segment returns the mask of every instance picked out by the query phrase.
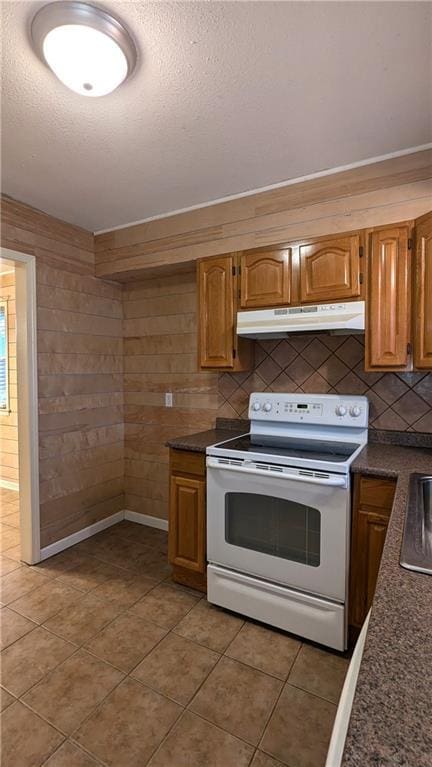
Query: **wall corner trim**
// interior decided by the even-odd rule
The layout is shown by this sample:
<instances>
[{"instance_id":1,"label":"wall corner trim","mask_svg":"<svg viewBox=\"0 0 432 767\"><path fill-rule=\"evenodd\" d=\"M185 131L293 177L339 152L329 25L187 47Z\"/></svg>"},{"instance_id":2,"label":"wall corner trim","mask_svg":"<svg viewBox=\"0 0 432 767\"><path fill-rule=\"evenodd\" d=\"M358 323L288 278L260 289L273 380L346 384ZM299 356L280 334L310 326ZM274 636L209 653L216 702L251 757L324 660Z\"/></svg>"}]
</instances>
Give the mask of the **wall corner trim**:
<instances>
[{"instance_id":1,"label":"wall corner trim","mask_svg":"<svg viewBox=\"0 0 432 767\"><path fill-rule=\"evenodd\" d=\"M41 549L40 556L40 560L42 561L80 542L87 539L124 519L124 511L119 511L114 514L61 539Z\"/></svg>"},{"instance_id":2,"label":"wall corner trim","mask_svg":"<svg viewBox=\"0 0 432 767\"><path fill-rule=\"evenodd\" d=\"M163 519L127 510L121 510L110 516L80 530L41 549L40 556L40 562L80 542L89 538L121 521L126 520L167 531L168 529L168 521Z\"/></svg>"},{"instance_id":3,"label":"wall corner trim","mask_svg":"<svg viewBox=\"0 0 432 767\"><path fill-rule=\"evenodd\" d=\"M138 513L133 511L125 510L124 513L124 519L129 521L163 530L168 531L168 520L162 519L149 515Z\"/></svg>"}]
</instances>

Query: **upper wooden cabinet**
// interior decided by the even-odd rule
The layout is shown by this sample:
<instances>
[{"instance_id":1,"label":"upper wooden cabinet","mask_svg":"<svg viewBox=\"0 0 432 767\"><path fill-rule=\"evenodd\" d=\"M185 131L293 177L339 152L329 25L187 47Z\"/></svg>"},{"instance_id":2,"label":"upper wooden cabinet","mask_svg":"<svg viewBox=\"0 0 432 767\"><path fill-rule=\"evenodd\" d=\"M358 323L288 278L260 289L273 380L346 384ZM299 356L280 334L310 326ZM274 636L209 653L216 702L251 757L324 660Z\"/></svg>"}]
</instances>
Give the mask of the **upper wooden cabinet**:
<instances>
[{"instance_id":1,"label":"upper wooden cabinet","mask_svg":"<svg viewBox=\"0 0 432 767\"><path fill-rule=\"evenodd\" d=\"M406 369L409 363L410 323L410 305L411 265L409 248L411 232L409 225L378 229L369 234L369 283L366 336L366 370L380 369L399 370Z\"/></svg>"},{"instance_id":2,"label":"upper wooden cabinet","mask_svg":"<svg viewBox=\"0 0 432 767\"><path fill-rule=\"evenodd\" d=\"M242 309L264 308L289 304L291 299L291 248L268 250L256 250L240 254L240 305Z\"/></svg>"},{"instance_id":3,"label":"upper wooden cabinet","mask_svg":"<svg viewBox=\"0 0 432 767\"><path fill-rule=\"evenodd\" d=\"M416 221L416 246L414 292L414 364L417 369L432 369L432 212Z\"/></svg>"},{"instance_id":4,"label":"upper wooden cabinet","mask_svg":"<svg viewBox=\"0 0 432 767\"><path fill-rule=\"evenodd\" d=\"M251 342L245 339L238 339L235 329L237 305L237 279L236 258L232 255L204 259L198 263L198 274L199 332L198 347L199 367L205 369L231 370L236 371L248 370L252 363L252 349Z\"/></svg>"},{"instance_id":5,"label":"upper wooden cabinet","mask_svg":"<svg viewBox=\"0 0 432 767\"><path fill-rule=\"evenodd\" d=\"M354 234L345 237L322 240L301 244L299 248L300 274L300 302L324 303L328 301L351 299L358 297L361 292L360 269L360 234Z\"/></svg>"}]
</instances>

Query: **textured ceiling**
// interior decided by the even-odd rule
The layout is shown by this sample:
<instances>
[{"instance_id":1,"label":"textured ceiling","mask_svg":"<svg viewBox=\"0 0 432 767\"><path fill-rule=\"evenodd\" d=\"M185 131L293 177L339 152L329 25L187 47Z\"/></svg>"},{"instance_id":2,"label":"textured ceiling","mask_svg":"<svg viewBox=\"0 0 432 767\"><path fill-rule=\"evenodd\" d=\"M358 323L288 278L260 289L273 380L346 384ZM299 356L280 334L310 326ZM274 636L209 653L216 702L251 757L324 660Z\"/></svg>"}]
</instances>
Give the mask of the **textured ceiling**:
<instances>
[{"instance_id":1,"label":"textured ceiling","mask_svg":"<svg viewBox=\"0 0 432 767\"><path fill-rule=\"evenodd\" d=\"M131 80L110 96L88 100L67 90L34 55L28 41L28 22L43 2L1 2L3 21L3 85L2 108L3 134L3 192L55 215L95 231L318 171L428 142L432 123L431 70L431 4L423 2L157 2L106 2L102 4L125 21L135 35L141 54L140 67Z\"/></svg>"}]
</instances>

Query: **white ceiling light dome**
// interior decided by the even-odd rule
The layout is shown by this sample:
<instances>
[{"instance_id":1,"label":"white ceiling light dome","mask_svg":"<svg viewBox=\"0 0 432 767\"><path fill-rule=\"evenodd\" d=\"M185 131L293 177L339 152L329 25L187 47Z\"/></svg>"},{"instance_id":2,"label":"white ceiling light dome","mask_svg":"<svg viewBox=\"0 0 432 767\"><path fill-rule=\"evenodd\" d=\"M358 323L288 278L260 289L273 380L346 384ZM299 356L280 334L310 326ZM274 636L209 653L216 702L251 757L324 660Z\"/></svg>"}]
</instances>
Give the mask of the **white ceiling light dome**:
<instances>
[{"instance_id":1,"label":"white ceiling light dome","mask_svg":"<svg viewBox=\"0 0 432 767\"><path fill-rule=\"evenodd\" d=\"M31 27L31 36L37 54L50 68L62 83L78 94L93 97L103 96L113 91L130 76L135 67L137 59L137 51L133 40L126 28L116 19L105 11L88 4L73 0L49 3L41 8L33 19Z\"/></svg>"}]
</instances>

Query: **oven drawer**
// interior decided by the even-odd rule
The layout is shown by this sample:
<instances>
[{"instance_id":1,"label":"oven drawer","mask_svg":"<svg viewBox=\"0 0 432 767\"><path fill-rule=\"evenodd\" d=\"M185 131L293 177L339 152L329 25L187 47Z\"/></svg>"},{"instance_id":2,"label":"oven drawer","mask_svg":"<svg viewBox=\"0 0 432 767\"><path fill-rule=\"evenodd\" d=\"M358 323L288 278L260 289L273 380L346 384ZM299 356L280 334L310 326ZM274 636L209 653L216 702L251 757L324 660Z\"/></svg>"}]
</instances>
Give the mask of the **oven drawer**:
<instances>
[{"instance_id":1,"label":"oven drawer","mask_svg":"<svg viewBox=\"0 0 432 767\"><path fill-rule=\"evenodd\" d=\"M209 565L207 570L208 586L207 601L263 622L341 651L346 650L346 619L343 605L325 600L246 575L213 565Z\"/></svg>"}]
</instances>

